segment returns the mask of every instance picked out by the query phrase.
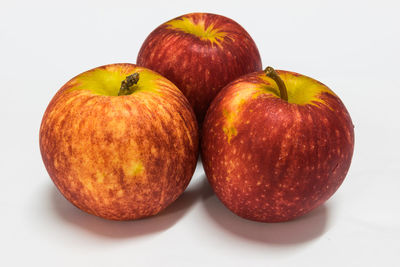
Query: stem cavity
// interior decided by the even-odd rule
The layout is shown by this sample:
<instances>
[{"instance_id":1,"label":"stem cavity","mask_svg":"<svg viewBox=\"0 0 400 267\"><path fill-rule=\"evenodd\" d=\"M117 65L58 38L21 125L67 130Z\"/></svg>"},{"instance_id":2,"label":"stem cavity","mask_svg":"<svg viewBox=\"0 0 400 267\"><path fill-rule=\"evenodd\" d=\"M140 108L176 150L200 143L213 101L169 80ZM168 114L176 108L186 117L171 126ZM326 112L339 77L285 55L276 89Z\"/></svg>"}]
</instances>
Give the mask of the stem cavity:
<instances>
[{"instance_id":1,"label":"stem cavity","mask_svg":"<svg viewBox=\"0 0 400 267\"><path fill-rule=\"evenodd\" d=\"M136 72L131 75L127 76L125 80L123 81L122 81L120 89L118 93L118 96L127 95L129 95L133 93L135 89L134 86L135 85L138 83L139 79L139 73Z\"/></svg>"},{"instance_id":2,"label":"stem cavity","mask_svg":"<svg viewBox=\"0 0 400 267\"><path fill-rule=\"evenodd\" d=\"M278 86L280 92L280 96L282 100L288 101L288 96L286 87L283 81L272 67L268 66L264 71L267 77L269 77L275 81Z\"/></svg>"}]
</instances>

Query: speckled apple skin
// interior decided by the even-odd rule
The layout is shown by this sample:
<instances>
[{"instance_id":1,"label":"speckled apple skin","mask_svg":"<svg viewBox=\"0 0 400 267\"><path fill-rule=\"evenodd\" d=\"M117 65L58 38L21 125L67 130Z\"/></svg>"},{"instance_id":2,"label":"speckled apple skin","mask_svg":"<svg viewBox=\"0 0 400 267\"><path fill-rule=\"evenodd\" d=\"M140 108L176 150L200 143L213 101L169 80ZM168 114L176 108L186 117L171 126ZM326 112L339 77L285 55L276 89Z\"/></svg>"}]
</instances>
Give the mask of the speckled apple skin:
<instances>
[{"instance_id":1,"label":"speckled apple skin","mask_svg":"<svg viewBox=\"0 0 400 267\"><path fill-rule=\"evenodd\" d=\"M140 91L128 96L113 96L97 95L87 90L72 90L77 84L76 77L65 84L52 99L45 112L40 129L40 148L44 164L52 180L63 195L77 207L87 212L107 219L118 220L132 220L157 214L181 195L191 179L196 166L198 154L198 130L195 116L187 100L174 84L156 73L157 78L156 82L157 86L152 92ZM99 67L108 70L119 67L129 75L135 72L140 72L144 69L131 64L116 64Z\"/></svg>"},{"instance_id":2,"label":"speckled apple skin","mask_svg":"<svg viewBox=\"0 0 400 267\"><path fill-rule=\"evenodd\" d=\"M208 110L202 129L202 161L208 179L218 198L234 213L246 219L264 222L278 222L291 220L309 212L324 203L341 186L350 166L354 145L354 129L350 116L342 102L335 94L324 92L317 96L323 102L304 105L293 104L249 88L248 83L268 85L268 81L259 78L265 73L260 72L247 75L226 86L215 99ZM239 110L233 122L236 133L229 138L224 129L228 119L223 110L229 110ZM237 105L232 100L241 93L244 97ZM278 71L281 75L286 71Z\"/></svg>"},{"instance_id":3,"label":"speckled apple skin","mask_svg":"<svg viewBox=\"0 0 400 267\"><path fill-rule=\"evenodd\" d=\"M137 58L137 64L151 69L160 73L174 83L184 94L192 105L200 126L211 102L220 90L230 82L245 74L262 70L261 59L256 45L248 33L236 22L223 16L206 13L191 13L173 19L191 18L195 23L203 22L206 28L212 25L216 29L227 34L219 44L213 43L208 40L203 40L196 36L168 27L167 22L161 25L152 32L143 43Z\"/></svg>"}]
</instances>

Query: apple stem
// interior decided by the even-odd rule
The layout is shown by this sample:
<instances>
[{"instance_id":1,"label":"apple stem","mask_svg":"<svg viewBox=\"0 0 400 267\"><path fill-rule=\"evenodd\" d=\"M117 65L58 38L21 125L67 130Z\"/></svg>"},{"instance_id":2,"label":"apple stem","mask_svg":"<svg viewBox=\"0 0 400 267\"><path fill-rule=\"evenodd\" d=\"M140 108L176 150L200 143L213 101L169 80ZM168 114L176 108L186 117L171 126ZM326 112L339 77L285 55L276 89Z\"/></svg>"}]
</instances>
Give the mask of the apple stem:
<instances>
[{"instance_id":1,"label":"apple stem","mask_svg":"<svg viewBox=\"0 0 400 267\"><path fill-rule=\"evenodd\" d=\"M288 101L288 98L287 89L284 82L283 81L272 67L268 66L264 71L267 77L269 77L275 81L278 86L280 92L280 96L282 100Z\"/></svg>"},{"instance_id":2,"label":"apple stem","mask_svg":"<svg viewBox=\"0 0 400 267\"><path fill-rule=\"evenodd\" d=\"M136 72L131 75L127 76L125 80L122 81L120 89L118 93L118 96L125 95L129 95L133 93L134 92L134 88L131 87L136 84L139 80L139 73Z\"/></svg>"}]
</instances>

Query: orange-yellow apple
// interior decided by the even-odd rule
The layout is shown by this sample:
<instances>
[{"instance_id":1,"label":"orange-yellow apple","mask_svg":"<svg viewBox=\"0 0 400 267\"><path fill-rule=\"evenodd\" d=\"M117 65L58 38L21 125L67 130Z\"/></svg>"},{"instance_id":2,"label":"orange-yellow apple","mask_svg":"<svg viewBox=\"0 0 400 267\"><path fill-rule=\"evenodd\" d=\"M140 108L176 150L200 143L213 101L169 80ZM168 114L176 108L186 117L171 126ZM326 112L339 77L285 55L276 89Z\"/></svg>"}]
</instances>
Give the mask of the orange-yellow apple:
<instances>
[{"instance_id":1,"label":"orange-yellow apple","mask_svg":"<svg viewBox=\"0 0 400 267\"><path fill-rule=\"evenodd\" d=\"M131 64L112 64L90 70L79 75L67 82L55 95L45 111L40 128L40 148L44 164L52 180L63 195L73 204L84 211L107 219L118 220L127 220L136 219L157 214L180 196L188 184L195 169L198 153L198 128L194 113L188 101L176 86L164 77L148 69Z\"/></svg>"},{"instance_id":2,"label":"orange-yellow apple","mask_svg":"<svg viewBox=\"0 0 400 267\"><path fill-rule=\"evenodd\" d=\"M203 125L202 146L202 158L205 171L209 181L219 199L232 211L243 218L265 222L275 222L291 220L308 212L321 205L336 191L343 181L350 166L354 144L354 134L352 121L345 107L337 95L325 85L311 78L288 71L275 71L269 67L263 72L257 72L243 76L226 86L213 101L208 111Z\"/></svg>"},{"instance_id":3,"label":"orange-yellow apple","mask_svg":"<svg viewBox=\"0 0 400 267\"><path fill-rule=\"evenodd\" d=\"M256 45L248 33L236 22L223 16L206 13L191 13L176 18L162 24L151 33L144 42L137 57L137 64L151 69L160 73L173 82L185 94L192 106L200 123L202 122L209 105L218 92L228 83L245 74L262 70L261 59Z\"/></svg>"}]
</instances>

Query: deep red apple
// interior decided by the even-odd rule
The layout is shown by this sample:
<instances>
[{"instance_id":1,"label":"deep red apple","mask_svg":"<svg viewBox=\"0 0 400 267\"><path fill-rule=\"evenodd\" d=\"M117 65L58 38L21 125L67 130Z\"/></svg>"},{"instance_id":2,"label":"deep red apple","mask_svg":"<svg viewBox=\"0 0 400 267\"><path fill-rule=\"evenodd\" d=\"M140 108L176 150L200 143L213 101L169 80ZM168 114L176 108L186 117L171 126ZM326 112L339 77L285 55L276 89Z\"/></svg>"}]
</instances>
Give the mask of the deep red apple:
<instances>
[{"instance_id":1,"label":"deep red apple","mask_svg":"<svg viewBox=\"0 0 400 267\"><path fill-rule=\"evenodd\" d=\"M262 70L261 60L257 47L248 33L236 22L228 18L219 15L204 13L191 13L176 18L161 25L152 32L147 38L140 49L137 60L137 64L151 69L160 73L174 83L184 94L191 104L200 123L202 122L208 107L214 97L226 84L243 75L248 73Z\"/></svg>"},{"instance_id":2,"label":"deep red apple","mask_svg":"<svg viewBox=\"0 0 400 267\"><path fill-rule=\"evenodd\" d=\"M219 199L232 211L243 218L265 222L275 222L291 220L308 212L321 205L336 191L343 181L349 169L352 157L354 144L354 128L349 114L340 99L325 85L311 78L288 71L275 71L269 67L263 72L257 72L246 75L227 85L212 102L204 122L202 132L202 158L205 171L209 181Z\"/></svg>"},{"instance_id":3,"label":"deep red apple","mask_svg":"<svg viewBox=\"0 0 400 267\"><path fill-rule=\"evenodd\" d=\"M44 115L40 129L40 148L44 164L52 180L63 195L73 204L84 211L107 219L120 220L138 219L156 214L165 208L181 195L191 179L196 166L198 153L198 130L195 116L187 100L177 87L164 77L150 70L130 64L113 64L96 68L81 74L67 82L57 93L51 101Z\"/></svg>"}]
</instances>

